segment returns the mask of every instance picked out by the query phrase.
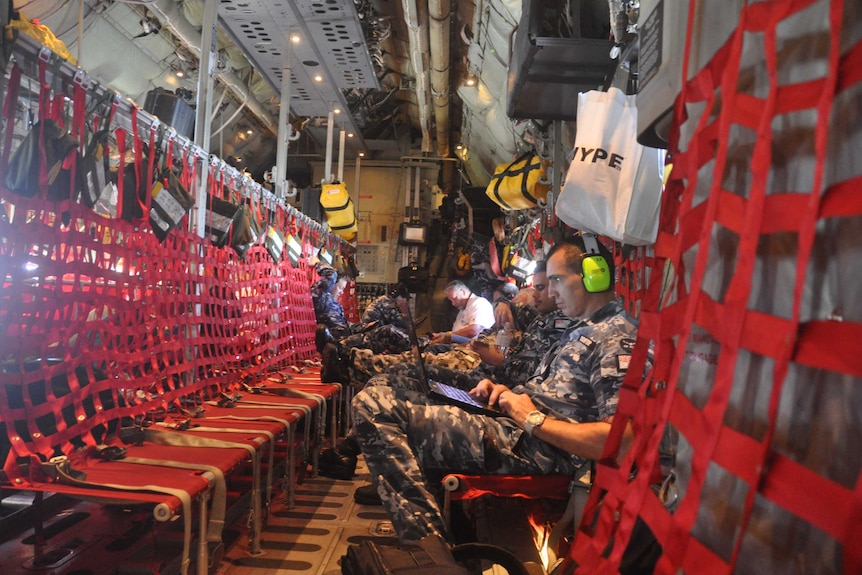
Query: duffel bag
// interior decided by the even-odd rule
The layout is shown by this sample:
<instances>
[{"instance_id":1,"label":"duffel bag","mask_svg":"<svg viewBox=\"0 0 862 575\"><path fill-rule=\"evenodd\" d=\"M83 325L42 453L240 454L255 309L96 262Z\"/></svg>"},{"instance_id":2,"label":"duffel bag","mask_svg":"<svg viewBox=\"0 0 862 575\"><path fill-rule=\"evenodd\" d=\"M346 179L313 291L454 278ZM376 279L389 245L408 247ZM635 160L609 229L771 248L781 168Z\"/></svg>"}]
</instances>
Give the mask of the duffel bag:
<instances>
[{"instance_id":1,"label":"duffel bag","mask_svg":"<svg viewBox=\"0 0 862 575\"><path fill-rule=\"evenodd\" d=\"M335 182L331 184L324 184L321 189L320 203L324 210L331 231L347 241L354 241L358 232L358 226L355 215L354 205L344 183Z\"/></svg>"},{"instance_id":2,"label":"duffel bag","mask_svg":"<svg viewBox=\"0 0 862 575\"><path fill-rule=\"evenodd\" d=\"M539 157L531 152L526 152L510 163L498 164L486 190L486 195L503 209L508 211L526 209L536 207L539 200L544 202L550 189L550 184L546 182L545 165Z\"/></svg>"}]
</instances>

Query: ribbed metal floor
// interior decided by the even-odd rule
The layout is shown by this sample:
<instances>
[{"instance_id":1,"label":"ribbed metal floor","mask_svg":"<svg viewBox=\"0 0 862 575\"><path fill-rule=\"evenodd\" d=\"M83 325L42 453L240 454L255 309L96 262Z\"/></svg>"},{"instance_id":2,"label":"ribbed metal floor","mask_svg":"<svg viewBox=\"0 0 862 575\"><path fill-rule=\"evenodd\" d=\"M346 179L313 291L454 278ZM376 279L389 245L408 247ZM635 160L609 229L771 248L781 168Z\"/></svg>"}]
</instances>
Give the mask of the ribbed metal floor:
<instances>
[{"instance_id":1,"label":"ribbed metal floor","mask_svg":"<svg viewBox=\"0 0 862 575\"><path fill-rule=\"evenodd\" d=\"M361 460L353 481L336 480L322 477L307 479L297 488L295 509L286 510L282 505L276 505L262 536L263 555L253 557L248 555L247 537L241 537L229 548L218 572L221 575L266 575L285 572L314 575L340 575L340 561L348 546L364 537L375 536L394 537L391 524L382 508L359 505L353 501L354 489L369 482L367 472Z\"/></svg>"}]
</instances>

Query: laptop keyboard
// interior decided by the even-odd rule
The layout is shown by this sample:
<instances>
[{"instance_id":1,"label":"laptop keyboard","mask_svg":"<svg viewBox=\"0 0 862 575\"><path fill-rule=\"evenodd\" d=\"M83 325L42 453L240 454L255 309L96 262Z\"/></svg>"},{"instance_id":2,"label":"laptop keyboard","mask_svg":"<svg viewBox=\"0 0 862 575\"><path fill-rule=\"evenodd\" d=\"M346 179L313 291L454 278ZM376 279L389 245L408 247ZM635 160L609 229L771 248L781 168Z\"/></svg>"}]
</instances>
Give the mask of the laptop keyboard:
<instances>
[{"instance_id":1,"label":"laptop keyboard","mask_svg":"<svg viewBox=\"0 0 862 575\"><path fill-rule=\"evenodd\" d=\"M474 405L478 407L488 407L478 401L466 391L459 388L438 382L434 382L438 392L450 398L460 402Z\"/></svg>"}]
</instances>

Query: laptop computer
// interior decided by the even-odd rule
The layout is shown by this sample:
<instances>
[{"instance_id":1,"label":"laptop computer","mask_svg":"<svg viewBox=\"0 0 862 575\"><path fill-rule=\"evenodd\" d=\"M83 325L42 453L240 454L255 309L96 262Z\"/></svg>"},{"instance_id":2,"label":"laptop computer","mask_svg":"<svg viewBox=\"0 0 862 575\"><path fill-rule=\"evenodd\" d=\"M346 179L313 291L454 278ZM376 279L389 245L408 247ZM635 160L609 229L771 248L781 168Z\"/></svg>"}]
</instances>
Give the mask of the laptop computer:
<instances>
[{"instance_id":1,"label":"laptop computer","mask_svg":"<svg viewBox=\"0 0 862 575\"><path fill-rule=\"evenodd\" d=\"M462 389L430 379L428 375L420 349L415 326L412 319L412 314L408 303L405 311L408 336L410 341L412 350L415 356L419 371L420 391L447 404L455 405L469 412L494 417L506 416L506 413L499 409L487 405L481 402Z\"/></svg>"}]
</instances>

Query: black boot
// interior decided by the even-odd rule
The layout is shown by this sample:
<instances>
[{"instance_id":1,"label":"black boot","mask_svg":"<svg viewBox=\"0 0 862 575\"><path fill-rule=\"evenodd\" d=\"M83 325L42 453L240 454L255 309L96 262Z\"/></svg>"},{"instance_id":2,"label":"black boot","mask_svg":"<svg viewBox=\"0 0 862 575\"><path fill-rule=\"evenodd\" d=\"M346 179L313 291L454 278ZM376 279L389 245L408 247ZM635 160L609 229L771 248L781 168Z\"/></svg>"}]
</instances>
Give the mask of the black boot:
<instances>
[{"instance_id":1,"label":"black boot","mask_svg":"<svg viewBox=\"0 0 862 575\"><path fill-rule=\"evenodd\" d=\"M360 446L357 440L352 436L348 436L338 440L336 444L336 450L340 453L344 455L358 456L361 452Z\"/></svg>"},{"instance_id":2,"label":"black boot","mask_svg":"<svg viewBox=\"0 0 862 575\"><path fill-rule=\"evenodd\" d=\"M382 505L382 501L378 493L375 485L369 484L357 488L354 493L354 502L364 505Z\"/></svg>"},{"instance_id":3,"label":"black boot","mask_svg":"<svg viewBox=\"0 0 862 575\"><path fill-rule=\"evenodd\" d=\"M354 475L357 464L357 455L339 453L339 449L333 448L322 449L319 455L318 468L319 474L323 476L338 479L350 480Z\"/></svg>"}]
</instances>

